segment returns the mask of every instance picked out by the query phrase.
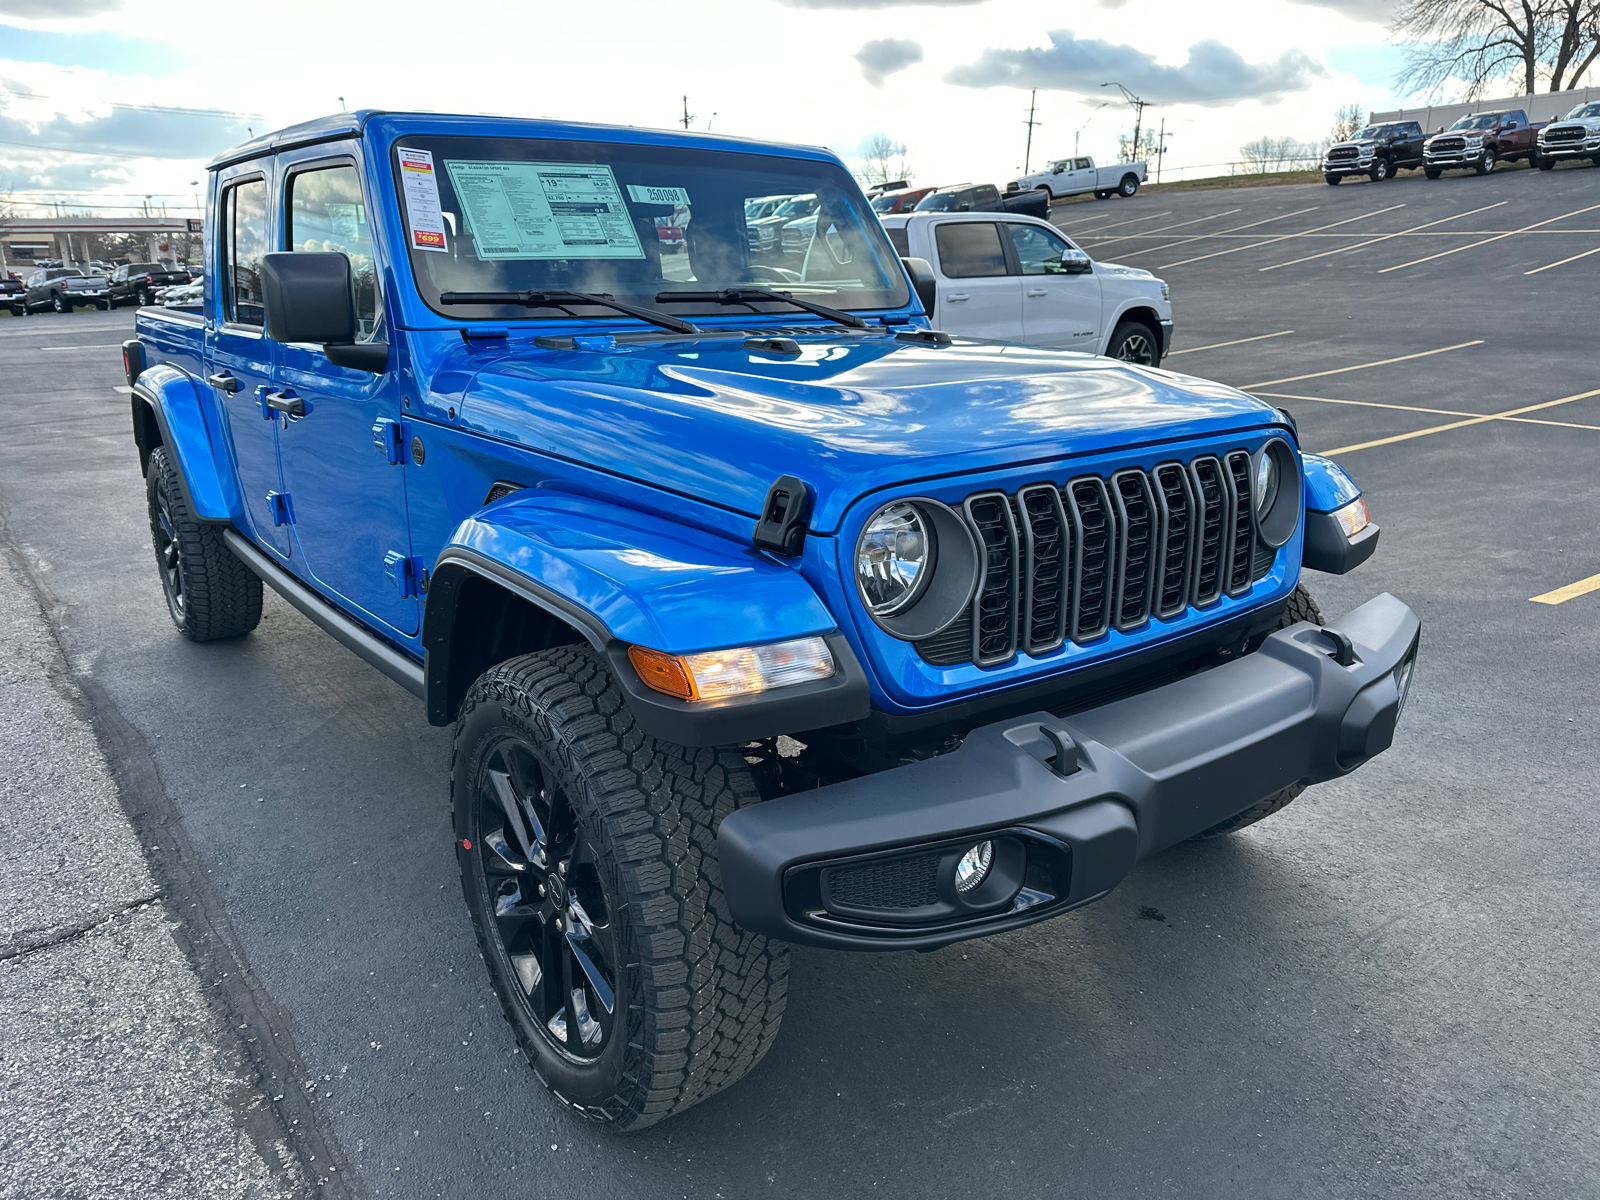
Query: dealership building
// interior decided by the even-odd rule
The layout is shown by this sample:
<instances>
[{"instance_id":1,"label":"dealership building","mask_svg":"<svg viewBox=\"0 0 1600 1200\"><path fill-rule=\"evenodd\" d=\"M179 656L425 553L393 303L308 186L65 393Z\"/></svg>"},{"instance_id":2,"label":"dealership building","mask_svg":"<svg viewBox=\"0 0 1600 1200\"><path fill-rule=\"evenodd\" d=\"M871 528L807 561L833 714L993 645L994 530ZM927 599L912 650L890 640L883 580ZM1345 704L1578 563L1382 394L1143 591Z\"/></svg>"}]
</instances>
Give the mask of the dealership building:
<instances>
[{"instance_id":1,"label":"dealership building","mask_svg":"<svg viewBox=\"0 0 1600 1200\"><path fill-rule=\"evenodd\" d=\"M150 262L176 257L192 244L192 236L201 233L202 223L198 218L172 217L106 218L82 217L21 218L0 220L0 270L19 272L41 260L58 259L66 262L85 261L106 256L94 252L100 235L117 234L143 235L145 242L144 258Z\"/></svg>"}]
</instances>

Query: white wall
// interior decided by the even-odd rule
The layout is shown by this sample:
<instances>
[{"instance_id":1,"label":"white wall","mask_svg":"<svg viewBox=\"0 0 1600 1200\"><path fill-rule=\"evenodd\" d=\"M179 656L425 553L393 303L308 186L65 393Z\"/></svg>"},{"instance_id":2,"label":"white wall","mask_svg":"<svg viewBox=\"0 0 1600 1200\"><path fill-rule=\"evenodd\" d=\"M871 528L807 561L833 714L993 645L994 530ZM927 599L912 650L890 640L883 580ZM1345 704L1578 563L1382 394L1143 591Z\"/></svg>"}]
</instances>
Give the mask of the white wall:
<instances>
[{"instance_id":1,"label":"white wall","mask_svg":"<svg viewBox=\"0 0 1600 1200\"><path fill-rule=\"evenodd\" d=\"M1533 93L1502 98L1492 98L1467 103L1372 113L1369 122L1373 124L1415 120L1420 123L1425 133L1431 134L1442 127L1447 127L1463 116L1509 109L1522 109L1532 122L1542 122L1560 118L1578 104L1600 99L1600 86L1552 93Z\"/></svg>"}]
</instances>

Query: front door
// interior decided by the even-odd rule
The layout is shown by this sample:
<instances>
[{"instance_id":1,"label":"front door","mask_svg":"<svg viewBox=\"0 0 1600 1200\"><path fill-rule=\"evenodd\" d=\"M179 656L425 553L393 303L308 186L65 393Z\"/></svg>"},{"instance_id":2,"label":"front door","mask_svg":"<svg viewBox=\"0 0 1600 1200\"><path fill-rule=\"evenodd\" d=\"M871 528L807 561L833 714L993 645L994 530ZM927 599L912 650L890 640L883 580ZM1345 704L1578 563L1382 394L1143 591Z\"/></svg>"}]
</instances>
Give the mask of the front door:
<instances>
[{"instance_id":1,"label":"front door","mask_svg":"<svg viewBox=\"0 0 1600 1200\"><path fill-rule=\"evenodd\" d=\"M1062 255L1071 245L1065 238L1036 224L1006 223L1005 227L1015 251L1021 273L1023 339L1030 344L1097 352L1101 342L1101 285L1096 274L1069 275L1063 272Z\"/></svg>"},{"instance_id":2,"label":"front door","mask_svg":"<svg viewBox=\"0 0 1600 1200\"><path fill-rule=\"evenodd\" d=\"M996 221L945 221L935 225L934 238L940 274L936 324L949 333L976 338L1009 341L1021 341L1021 280L1010 272Z\"/></svg>"},{"instance_id":3,"label":"front door","mask_svg":"<svg viewBox=\"0 0 1600 1200\"><path fill-rule=\"evenodd\" d=\"M409 447L402 442L402 397L393 368L382 374L332 365L317 344L280 344L274 390L300 398L304 415L280 417L280 449L284 483L294 505L296 539L312 583L376 625L402 635L414 635L419 626L419 571L411 561L403 463L409 462ZM297 163L285 156L284 204L286 248L291 251L340 252L351 258L359 341L384 341L374 245L359 173L352 158L328 159L325 146L315 148L316 159Z\"/></svg>"},{"instance_id":4,"label":"front door","mask_svg":"<svg viewBox=\"0 0 1600 1200\"><path fill-rule=\"evenodd\" d=\"M251 536L286 562L290 556L289 508L284 500L278 458L277 421L262 399L273 377L273 343L265 337L260 272L262 257L271 244L269 182L262 164L249 164L228 171L220 182L216 247L221 269L208 330L208 378L200 384L214 389L225 417Z\"/></svg>"}]
</instances>

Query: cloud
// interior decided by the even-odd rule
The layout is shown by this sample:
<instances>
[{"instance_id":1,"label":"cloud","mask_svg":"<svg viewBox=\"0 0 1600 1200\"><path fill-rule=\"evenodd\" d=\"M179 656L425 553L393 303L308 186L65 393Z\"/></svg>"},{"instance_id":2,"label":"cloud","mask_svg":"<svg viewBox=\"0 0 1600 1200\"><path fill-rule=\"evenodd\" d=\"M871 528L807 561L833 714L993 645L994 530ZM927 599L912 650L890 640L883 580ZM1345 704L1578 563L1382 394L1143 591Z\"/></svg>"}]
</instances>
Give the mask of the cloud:
<instances>
[{"instance_id":1,"label":"cloud","mask_svg":"<svg viewBox=\"0 0 1600 1200\"><path fill-rule=\"evenodd\" d=\"M122 0L0 0L0 15L37 19L70 19L91 17L118 10L122 7Z\"/></svg>"},{"instance_id":2,"label":"cloud","mask_svg":"<svg viewBox=\"0 0 1600 1200\"><path fill-rule=\"evenodd\" d=\"M17 62L34 62L148 76L171 75L184 65L181 55L170 44L123 36L112 31L94 30L70 32L0 25L0 57ZM32 0L0 0L0 4L28 3ZM87 9L71 15L88 16Z\"/></svg>"},{"instance_id":3,"label":"cloud","mask_svg":"<svg viewBox=\"0 0 1600 1200\"><path fill-rule=\"evenodd\" d=\"M1050 47L1015 50L988 48L975 61L952 69L943 78L953 85L980 88L998 87L1045 88L1094 94L1106 80L1117 80L1153 103L1221 105L1247 98L1273 103L1286 93L1307 89L1314 78L1328 74L1324 66L1300 50L1288 50L1269 63L1248 64L1237 51L1213 39L1191 45L1188 60L1181 66L1164 66L1143 50L1098 39L1079 39L1068 29L1049 32Z\"/></svg>"},{"instance_id":4,"label":"cloud","mask_svg":"<svg viewBox=\"0 0 1600 1200\"><path fill-rule=\"evenodd\" d=\"M1354 20L1363 21L1386 25L1392 20L1399 0L1296 0L1301 4L1333 10Z\"/></svg>"},{"instance_id":5,"label":"cloud","mask_svg":"<svg viewBox=\"0 0 1600 1200\"><path fill-rule=\"evenodd\" d=\"M19 147L63 151L76 154L171 159L206 159L246 138L246 122L216 110L181 111L114 108L108 115L72 120L60 114L36 123L25 122L0 111L0 141L8 143L7 152L15 156Z\"/></svg>"},{"instance_id":6,"label":"cloud","mask_svg":"<svg viewBox=\"0 0 1600 1200\"><path fill-rule=\"evenodd\" d=\"M854 56L860 65L864 78L875 87L880 87L888 76L923 60L923 49L917 42L906 39L882 38L866 42Z\"/></svg>"},{"instance_id":7,"label":"cloud","mask_svg":"<svg viewBox=\"0 0 1600 1200\"><path fill-rule=\"evenodd\" d=\"M847 10L876 10L919 6L936 7L963 7L981 5L988 0L778 0L787 7L817 10L822 9Z\"/></svg>"}]
</instances>

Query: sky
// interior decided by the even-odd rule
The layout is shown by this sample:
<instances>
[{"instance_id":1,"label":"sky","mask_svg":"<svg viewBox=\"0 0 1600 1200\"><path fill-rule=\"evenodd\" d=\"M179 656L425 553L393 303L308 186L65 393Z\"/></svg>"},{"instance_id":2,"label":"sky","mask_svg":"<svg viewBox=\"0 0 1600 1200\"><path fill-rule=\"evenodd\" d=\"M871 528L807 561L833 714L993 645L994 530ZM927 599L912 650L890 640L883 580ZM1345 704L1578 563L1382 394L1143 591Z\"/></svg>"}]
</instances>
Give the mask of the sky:
<instances>
[{"instance_id":1,"label":"sky","mask_svg":"<svg viewBox=\"0 0 1600 1200\"><path fill-rule=\"evenodd\" d=\"M1263 136L1324 137L1339 106L1399 107L1392 85L1399 58L1384 29L1394 0L1255 0L1247 6L1190 0L609 0L482 0L374 5L278 0L269 9L196 0L0 0L0 194L21 202L69 201L75 210L112 213L152 203L192 214L205 160L240 139L349 107L475 112L657 127L680 124L686 102L693 130L829 146L854 168L867 142L880 133L904 144L909 172L919 183L1008 182L1023 168L1030 89L1038 89L1031 165L1078 152L1115 162L1118 132L1131 132L1134 117L1112 80L1151 101L1144 121L1168 130L1167 173L1225 174L1240 145Z\"/></svg>"}]
</instances>

